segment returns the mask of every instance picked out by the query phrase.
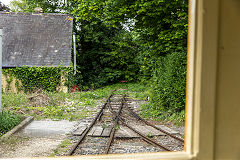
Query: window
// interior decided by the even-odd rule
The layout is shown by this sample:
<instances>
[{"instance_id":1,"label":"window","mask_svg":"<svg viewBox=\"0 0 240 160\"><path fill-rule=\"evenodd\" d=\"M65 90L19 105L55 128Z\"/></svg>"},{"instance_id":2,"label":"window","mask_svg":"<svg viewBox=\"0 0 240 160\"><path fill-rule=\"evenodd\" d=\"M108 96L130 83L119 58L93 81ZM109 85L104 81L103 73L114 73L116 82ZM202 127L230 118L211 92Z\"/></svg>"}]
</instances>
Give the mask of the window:
<instances>
[{"instance_id":1,"label":"window","mask_svg":"<svg viewBox=\"0 0 240 160\"><path fill-rule=\"evenodd\" d=\"M219 0L211 0L213 1L205 0L200 1L194 0L190 0L189 13L188 59L187 88L187 106L186 112L187 118L185 146L185 151L181 152L170 152L148 153L134 154L112 155L89 156L75 157L68 157L67 159L197 159L214 159L214 144L215 112L216 84L217 64L218 32ZM66 159L64 158L59 157L59 159Z\"/></svg>"}]
</instances>

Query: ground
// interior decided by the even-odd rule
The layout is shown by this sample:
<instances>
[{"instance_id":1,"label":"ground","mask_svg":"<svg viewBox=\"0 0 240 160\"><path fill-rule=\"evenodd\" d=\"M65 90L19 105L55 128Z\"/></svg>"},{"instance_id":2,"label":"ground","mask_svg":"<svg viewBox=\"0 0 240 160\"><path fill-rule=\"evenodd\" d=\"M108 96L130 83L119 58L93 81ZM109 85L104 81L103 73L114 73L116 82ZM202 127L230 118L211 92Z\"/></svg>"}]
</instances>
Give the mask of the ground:
<instances>
[{"instance_id":1,"label":"ground","mask_svg":"<svg viewBox=\"0 0 240 160\"><path fill-rule=\"evenodd\" d=\"M117 85L96 90L84 92L70 93L52 93L40 92L29 94L23 94L3 93L3 105L5 110L10 110L14 112L22 114L26 116L30 115L35 117L35 120L43 121L49 119L56 121L63 120L74 121L78 122L86 120L90 120L89 118L93 117L98 110L101 104L103 104L106 99L113 89L117 89L119 93L124 93L137 100L141 99L145 101L148 96L145 86L140 85L136 84L125 85L119 84L121 85ZM63 134L59 134L56 136L44 136L40 137L28 136L25 135L20 133L16 134L9 139L4 141L0 141L0 153L1 157L32 157L53 156L64 155L67 149L69 149L74 141L74 139L67 135ZM145 151L143 150L156 151L150 147L142 148L137 146L138 143L136 143L137 149ZM184 135L184 126L179 126L174 128ZM170 127L174 127L172 123L167 124ZM137 104L138 109L141 104ZM122 149L118 151L122 154ZM132 150L131 153L136 151Z\"/></svg>"},{"instance_id":2,"label":"ground","mask_svg":"<svg viewBox=\"0 0 240 160\"><path fill-rule=\"evenodd\" d=\"M61 142L63 141L64 137L62 136L54 137L42 138L36 137L38 138L32 137L26 137L12 136L10 139L5 142L1 142L0 149L1 158L16 158L27 157L43 157L50 156Z\"/></svg>"}]
</instances>

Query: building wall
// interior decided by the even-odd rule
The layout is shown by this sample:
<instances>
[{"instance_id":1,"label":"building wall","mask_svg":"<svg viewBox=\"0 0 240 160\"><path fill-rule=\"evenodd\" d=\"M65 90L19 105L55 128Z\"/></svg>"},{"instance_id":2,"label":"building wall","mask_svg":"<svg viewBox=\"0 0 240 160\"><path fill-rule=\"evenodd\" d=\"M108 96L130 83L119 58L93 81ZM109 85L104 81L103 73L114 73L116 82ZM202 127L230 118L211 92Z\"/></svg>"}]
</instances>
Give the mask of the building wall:
<instances>
[{"instance_id":1,"label":"building wall","mask_svg":"<svg viewBox=\"0 0 240 160\"><path fill-rule=\"evenodd\" d=\"M11 82L9 83L7 82L7 78L9 78L4 75L2 75L2 88L3 92L7 92L16 93L21 92L23 91L19 91L17 86L16 85L16 81L18 81L21 86L21 82L18 80L15 79L17 78L13 78Z\"/></svg>"}]
</instances>

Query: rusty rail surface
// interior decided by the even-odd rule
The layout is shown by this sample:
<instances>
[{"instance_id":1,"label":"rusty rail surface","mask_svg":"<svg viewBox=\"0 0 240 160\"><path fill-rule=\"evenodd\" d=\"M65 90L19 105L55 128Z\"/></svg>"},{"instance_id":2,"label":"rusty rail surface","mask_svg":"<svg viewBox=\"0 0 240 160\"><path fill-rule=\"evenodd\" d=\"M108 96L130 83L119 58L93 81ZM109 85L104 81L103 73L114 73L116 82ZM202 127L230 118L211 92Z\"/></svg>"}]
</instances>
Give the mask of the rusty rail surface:
<instances>
[{"instance_id":1,"label":"rusty rail surface","mask_svg":"<svg viewBox=\"0 0 240 160\"><path fill-rule=\"evenodd\" d=\"M141 137L141 139L150 144L158 147L166 151L172 151L167 147L163 146L163 145L158 143L147 137L139 131L132 127L127 124L125 119L121 116L121 113L124 108L126 108L134 118L145 123L145 124L150 126L158 130L175 139L181 142L184 142L184 139L178 137L168 132L167 131L157 127L144 119L143 119L135 112L129 107L126 101L126 95L120 95L122 96L121 101L121 103L115 103L115 105L119 105L117 109L118 109L118 111L114 110L112 106L111 105L111 97L113 97L113 91L111 95L108 97L106 102L96 116L89 126L82 134L77 142L65 155L68 156L72 155L80 144L84 140L88 133L96 123L97 121L101 121L102 116L105 108L108 107L114 118L113 119L114 123L113 123L109 138L107 144L104 154L108 154L111 146L114 140L116 131L116 127L121 124L125 126L134 132Z\"/></svg>"},{"instance_id":2,"label":"rusty rail surface","mask_svg":"<svg viewBox=\"0 0 240 160\"><path fill-rule=\"evenodd\" d=\"M124 103L125 99L125 94L122 99L121 105L117 114L115 117L115 122L112 128L109 140L107 144L106 151L105 149L105 154L108 154L110 147L114 139L115 134L117 125L118 125L120 115L123 108ZM110 102L109 105L110 106L111 106Z\"/></svg>"},{"instance_id":3,"label":"rusty rail surface","mask_svg":"<svg viewBox=\"0 0 240 160\"><path fill-rule=\"evenodd\" d=\"M120 118L119 119L123 125L124 125L137 134L145 141L150 144L154 145L167 151L172 151L166 147L165 147L162 145L150 139L145 136L140 132L126 124L121 116L119 115ZM112 109L111 105L107 106L113 111L113 109ZM111 112L116 116L118 116L113 112ZM125 106L127 106L126 103ZM125 100L125 96L124 99ZM125 102L127 101L123 101Z\"/></svg>"},{"instance_id":4,"label":"rusty rail surface","mask_svg":"<svg viewBox=\"0 0 240 160\"><path fill-rule=\"evenodd\" d=\"M133 111L128 107L127 108L130 112L136 119L141 121L145 123L145 124L150 126L160 131L173 138L179 141L184 143L184 139L183 139L172 134L160 128L159 128L145 120L146 119L142 119L138 114Z\"/></svg>"},{"instance_id":5,"label":"rusty rail surface","mask_svg":"<svg viewBox=\"0 0 240 160\"><path fill-rule=\"evenodd\" d=\"M148 138L141 133L135 129L131 127L124 122L120 120L123 125L124 125L136 133L140 136L141 136L142 139L147 142L158 147L163 149L167 151L172 151L166 147L165 147L162 145Z\"/></svg>"},{"instance_id":6,"label":"rusty rail surface","mask_svg":"<svg viewBox=\"0 0 240 160\"><path fill-rule=\"evenodd\" d=\"M112 97L112 93L108 98L106 103L104 104L99 112L90 125L83 133L80 137L76 144L64 155L68 156L72 155L81 142L82 142L88 133L89 131L93 126L95 124L99 117L102 113L104 109L109 102L111 97Z\"/></svg>"}]
</instances>

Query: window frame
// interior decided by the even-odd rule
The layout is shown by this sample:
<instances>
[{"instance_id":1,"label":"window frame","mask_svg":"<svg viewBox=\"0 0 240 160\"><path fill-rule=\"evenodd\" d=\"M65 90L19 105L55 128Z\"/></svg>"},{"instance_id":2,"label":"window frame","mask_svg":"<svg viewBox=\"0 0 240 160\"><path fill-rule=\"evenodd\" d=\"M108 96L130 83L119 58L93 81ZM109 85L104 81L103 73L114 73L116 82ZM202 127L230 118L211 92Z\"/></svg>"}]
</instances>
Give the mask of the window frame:
<instances>
[{"instance_id":1,"label":"window frame","mask_svg":"<svg viewBox=\"0 0 240 160\"><path fill-rule=\"evenodd\" d=\"M214 159L215 114L216 102L216 83L217 63L219 16L219 0L189 0L189 8L188 53L187 73L186 110L185 144L184 151L178 152L167 152L147 153L125 154L118 154L86 156L56 157L56 159L75 159L79 160L84 159L170 159L184 159L193 160L198 159L202 160L209 159ZM49 159L48 157L43 159Z\"/></svg>"}]
</instances>

